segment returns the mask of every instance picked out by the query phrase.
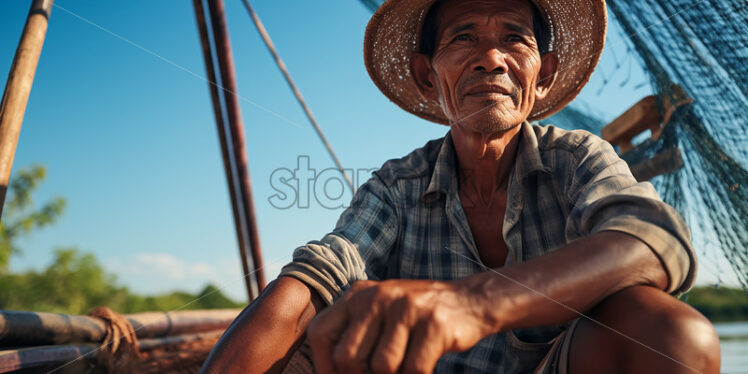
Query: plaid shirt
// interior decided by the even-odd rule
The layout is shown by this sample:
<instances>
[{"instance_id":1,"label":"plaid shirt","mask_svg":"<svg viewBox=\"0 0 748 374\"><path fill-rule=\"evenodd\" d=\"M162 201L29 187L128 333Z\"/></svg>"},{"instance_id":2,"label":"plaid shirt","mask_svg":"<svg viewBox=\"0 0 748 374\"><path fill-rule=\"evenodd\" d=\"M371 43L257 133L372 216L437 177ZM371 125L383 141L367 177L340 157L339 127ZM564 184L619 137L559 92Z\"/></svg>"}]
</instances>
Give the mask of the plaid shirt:
<instances>
[{"instance_id":1,"label":"plaid shirt","mask_svg":"<svg viewBox=\"0 0 748 374\"><path fill-rule=\"evenodd\" d=\"M402 159L388 161L356 193L349 208L343 212L334 230L323 238L296 249L292 262L283 268L281 275L295 277L315 289L330 304L353 282L362 279L378 280L395 278L412 279L452 280L482 272L481 259L458 194L458 164L450 133L443 138L431 141ZM661 260L669 277L668 292L682 293L692 285L696 270L695 258L686 224L674 209L662 202L650 183L637 183L625 162L620 159L608 143L587 132L562 130L551 126L542 127L525 122L522 126L516 161L509 178L507 202L502 234L508 248L505 266L533 259L559 248L576 239L604 230L620 231L633 235L648 244ZM444 355L438 362L435 373L468 372L507 373L532 372L550 347L549 341L567 327L560 325L513 330L486 337L468 351Z\"/></svg>"}]
</instances>

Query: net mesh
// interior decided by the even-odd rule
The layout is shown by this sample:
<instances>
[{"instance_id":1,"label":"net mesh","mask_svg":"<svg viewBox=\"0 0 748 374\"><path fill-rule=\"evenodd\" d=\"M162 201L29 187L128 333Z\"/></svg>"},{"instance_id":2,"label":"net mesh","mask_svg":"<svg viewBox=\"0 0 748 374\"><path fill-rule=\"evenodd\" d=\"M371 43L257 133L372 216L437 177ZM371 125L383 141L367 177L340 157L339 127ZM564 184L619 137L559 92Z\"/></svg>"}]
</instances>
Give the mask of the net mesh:
<instances>
[{"instance_id":1,"label":"net mesh","mask_svg":"<svg viewBox=\"0 0 748 374\"><path fill-rule=\"evenodd\" d=\"M631 164L649 158L668 147L679 147L685 164L681 169L655 178L651 181L666 202L678 209L691 227L694 245L702 264L710 266L721 283L726 269L743 288L748 286L748 162L748 2L740 0L607 0L612 22L619 22L645 70L659 105L663 110L665 101L677 102L680 94L674 87L678 84L694 102L677 108L658 139L646 141L622 157ZM606 122L572 104L546 121L569 128L580 128L599 134ZM383 0L360 0L373 12Z\"/></svg>"},{"instance_id":2,"label":"net mesh","mask_svg":"<svg viewBox=\"0 0 748 374\"><path fill-rule=\"evenodd\" d=\"M692 230L694 245L701 259L718 268L713 270L718 277L724 270L721 264L727 264L742 287L748 286L748 152L748 102L746 95L748 83L748 3L743 1L707 0L646 0L632 1L608 0L609 9L629 38L647 73L661 109L665 101L676 102L679 95L673 84L680 85L694 103L676 109L659 139L646 141L623 156L630 164L651 157L665 148L676 146L681 149L684 162L683 169L655 178L652 182L664 199L682 213ZM565 120L575 120L574 108L570 108ZM599 133L605 122L599 121L595 132Z\"/></svg>"}]
</instances>

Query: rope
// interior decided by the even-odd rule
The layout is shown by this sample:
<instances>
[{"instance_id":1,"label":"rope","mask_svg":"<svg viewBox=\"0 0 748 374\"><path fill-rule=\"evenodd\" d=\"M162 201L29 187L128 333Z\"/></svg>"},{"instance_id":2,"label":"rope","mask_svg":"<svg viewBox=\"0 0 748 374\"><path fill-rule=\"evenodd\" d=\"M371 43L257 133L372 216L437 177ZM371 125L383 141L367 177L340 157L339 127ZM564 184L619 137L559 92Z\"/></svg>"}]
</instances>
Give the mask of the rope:
<instances>
[{"instance_id":1,"label":"rope","mask_svg":"<svg viewBox=\"0 0 748 374\"><path fill-rule=\"evenodd\" d=\"M355 188L349 177L345 172L343 167L323 133L311 111L292 79L286 68L286 66L278 54L271 39L259 17L254 11L248 0L242 0L244 5L253 21L265 44L285 78L293 93L323 144L339 170L342 174L352 192L355 192Z\"/></svg>"},{"instance_id":2,"label":"rope","mask_svg":"<svg viewBox=\"0 0 748 374\"><path fill-rule=\"evenodd\" d=\"M93 309L88 315L103 320L105 324L106 333L104 338L101 342L101 348L97 356L97 366L106 368L108 372L116 372L117 368L121 368L138 359L141 355L135 331L132 325L127 318L113 311L107 307L101 306Z\"/></svg>"}]
</instances>

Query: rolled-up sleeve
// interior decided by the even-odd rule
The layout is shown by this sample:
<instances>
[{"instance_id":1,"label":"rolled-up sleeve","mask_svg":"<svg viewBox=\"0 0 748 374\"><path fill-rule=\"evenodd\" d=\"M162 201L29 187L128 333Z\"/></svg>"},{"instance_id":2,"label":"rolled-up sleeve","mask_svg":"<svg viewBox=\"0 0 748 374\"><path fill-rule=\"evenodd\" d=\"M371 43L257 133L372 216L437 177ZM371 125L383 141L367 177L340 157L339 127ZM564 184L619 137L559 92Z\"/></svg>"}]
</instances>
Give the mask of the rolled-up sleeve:
<instances>
[{"instance_id":1,"label":"rolled-up sleeve","mask_svg":"<svg viewBox=\"0 0 748 374\"><path fill-rule=\"evenodd\" d=\"M280 276L289 276L298 279L317 291L329 305L337 298L356 280L374 278L383 270L388 255L396 240L398 233L398 213L393 202L391 193L387 186L375 175L356 192L349 207L344 211L338 221L334 230L318 241L312 241L294 250L293 261L282 269Z\"/></svg>"},{"instance_id":2,"label":"rolled-up sleeve","mask_svg":"<svg viewBox=\"0 0 748 374\"><path fill-rule=\"evenodd\" d=\"M602 231L614 231L623 232L638 238L649 246L660 260L669 278L669 283L666 291L675 294L685 292L692 286L695 279L697 265L688 227L683 219L675 209L663 202L649 182L637 182L631 173L625 161L621 160L611 146L600 138L589 136L577 149L574 154L575 166L569 173L570 182L567 191L567 196L573 205L567 224L567 232L573 231L583 235L587 235Z\"/></svg>"}]
</instances>

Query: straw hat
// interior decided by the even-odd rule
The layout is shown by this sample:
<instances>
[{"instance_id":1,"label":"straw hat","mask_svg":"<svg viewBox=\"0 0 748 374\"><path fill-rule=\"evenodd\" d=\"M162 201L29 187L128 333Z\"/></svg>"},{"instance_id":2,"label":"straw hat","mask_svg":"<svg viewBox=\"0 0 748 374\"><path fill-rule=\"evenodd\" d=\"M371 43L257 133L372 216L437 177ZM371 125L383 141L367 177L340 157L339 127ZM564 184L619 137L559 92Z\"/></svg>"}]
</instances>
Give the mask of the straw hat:
<instances>
[{"instance_id":1,"label":"straw hat","mask_svg":"<svg viewBox=\"0 0 748 374\"><path fill-rule=\"evenodd\" d=\"M438 102L421 97L411 73L410 62L412 55L419 50L420 34L425 17L434 0L387 0L373 15L366 29L364 45L364 58L366 67L372 80L387 97L405 110L425 119L442 124L449 124ZM550 50L558 56L559 62L557 77L551 90L544 99L536 101L528 120L538 120L556 113L574 99L588 80L601 55L605 40L607 16L604 0L532 0L548 23L550 34Z\"/></svg>"}]
</instances>

